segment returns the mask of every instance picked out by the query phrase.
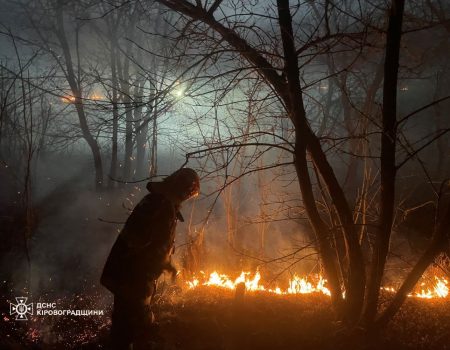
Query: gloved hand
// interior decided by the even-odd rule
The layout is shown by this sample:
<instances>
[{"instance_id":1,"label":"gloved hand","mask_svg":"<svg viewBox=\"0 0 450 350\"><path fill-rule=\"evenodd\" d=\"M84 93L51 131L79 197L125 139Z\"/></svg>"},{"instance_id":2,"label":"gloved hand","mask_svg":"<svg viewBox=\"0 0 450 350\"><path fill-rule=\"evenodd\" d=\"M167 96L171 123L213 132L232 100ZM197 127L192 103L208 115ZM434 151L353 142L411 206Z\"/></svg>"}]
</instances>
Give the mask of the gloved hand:
<instances>
[{"instance_id":1,"label":"gloved hand","mask_svg":"<svg viewBox=\"0 0 450 350\"><path fill-rule=\"evenodd\" d=\"M175 283L176 279L176 277L178 274L178 272L176 268L170 263L169 262L167 270L170 274L171 272L171 282L174 283Z\"/></svg>"}]
</instances>

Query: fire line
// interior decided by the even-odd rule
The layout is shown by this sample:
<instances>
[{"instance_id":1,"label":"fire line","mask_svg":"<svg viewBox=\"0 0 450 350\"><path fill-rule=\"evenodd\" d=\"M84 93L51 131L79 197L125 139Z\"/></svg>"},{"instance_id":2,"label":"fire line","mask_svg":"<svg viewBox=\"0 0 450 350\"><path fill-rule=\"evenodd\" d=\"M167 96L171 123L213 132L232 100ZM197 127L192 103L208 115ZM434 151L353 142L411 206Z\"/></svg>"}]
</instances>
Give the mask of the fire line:
<instances>
[{"instance_id":1,"label":"fire line","mask_svg":"<svg viewBox=\"0 0 450 350\"><path fill-rule=\"evenodd\" d=\"M202 276L186 282L188 289L194 289L203 286L211 286L235 290L238 285L245 285L245 290L253 292L266 292L280 295L320 293L328 296L332 295L327 287L327 280L320 275L316 277L300 277L296 274L289 280L288 287L284 289L278 287L272 288L268 288L261 284L261 276L258 270L253 275L249 272L242 272L237 278L233 279L227 275L214 271L208 275L203 272L199 272ZM447 298L449 295L449 289L448 280L440 277L434 276L434 284L421 283L416 290L408 295L408 297L414 297L424 299ZM397 289L385 286L381 289L390 293L395 293Z\"/></svg>"}]
</instances>

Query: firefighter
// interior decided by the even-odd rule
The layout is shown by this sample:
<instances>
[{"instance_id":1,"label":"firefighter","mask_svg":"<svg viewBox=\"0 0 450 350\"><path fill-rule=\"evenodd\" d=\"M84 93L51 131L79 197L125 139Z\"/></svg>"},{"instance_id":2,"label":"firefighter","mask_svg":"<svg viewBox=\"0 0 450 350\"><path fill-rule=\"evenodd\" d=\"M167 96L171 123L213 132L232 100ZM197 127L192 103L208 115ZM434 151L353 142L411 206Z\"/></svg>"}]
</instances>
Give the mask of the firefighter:
<instances>
[{"instance_id":1,"label":"firefighter","mask_svg":"<svg viewBox=\"0 0 450 350\"><path fill-rule=\"evenodd\" d=\"M152 299L156 286L156 281L164 271L171 272L173 280L177 272L170 262L174 249L175 226L178 220L184 221L179 211L182 202L197 195L199 191L199 177L194 170L187 168L181 168L160 182L148 182L147 187L149 192L137 205L129 217L112 248L101 277L101 284L114 294L114 302L111 331L112 349L128 349L131 343L134 349L148 349L151 343L153 323L153 315L150 309Z\"/></svg>"}]
</instances>

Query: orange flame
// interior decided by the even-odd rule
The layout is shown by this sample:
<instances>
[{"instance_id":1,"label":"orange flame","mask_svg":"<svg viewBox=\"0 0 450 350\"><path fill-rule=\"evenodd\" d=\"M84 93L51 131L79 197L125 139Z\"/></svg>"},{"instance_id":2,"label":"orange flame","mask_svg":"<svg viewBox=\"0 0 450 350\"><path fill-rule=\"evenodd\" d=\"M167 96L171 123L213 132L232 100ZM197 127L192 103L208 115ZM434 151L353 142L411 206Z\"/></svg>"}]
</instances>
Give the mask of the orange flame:
<instances>
[{"instance_id":1,"label":"orange flame","mask_svg":"<svg viewBox=\"0 0 450 350\"><path fill-rule=\"evenodd\" d=\"M446 298L449 294L448 280L441 278L435 276L436 283L431 287L426 287L426 283L421 283L421 288L420 292L415 292L408 295L410 297L414 297L427 299L438 298Z\"/></svg>"},{"instance_id":2,"label":"orange flame","mask_svg":"<svg viewBox=\"0 0 450 350\"><path fill-rule=\"evenodd\" d=\"M266 288L264 285L260 284L261 276L258 270L252 277L250 272L243 272L234 280L227 275L214 271L208 277L202 270L203 279L196 278L186 282L189 289L194 289L201 286L212 286L234 290L240 284L244 284L247 291L263 291L275 294L283 295L290 294L301 294L320 293L331 297L331 293L326 285L328 281L319 275L317 278L293 276L289 281L288 287L284 289L277 287L274 289ZM408 294L408 297L414 297L426 299L441 298L445 298L449 296L449 291L448 280L435 276L435 285L426 287L426 283L422 283L420 292L415 292ZM396 293L396 289L392 287L382 287L382 290L392 293ZM314 279L317 283L313 283Z\"/></svg>"},{"instance_id":3,"label":"orange flame","mask_svg":"<svg viewBox=\"0 0 450 350\"><path fill-rule=\"evenodd\" d=\"M308 278L295 275L290 279L288 288L284 290L277 286L275 289L267 288L264 285L260 284L261 276L258 270L252 277L250 272L243 272L234 280L225 274L221 274L214 270L202 283L198 277L186 282L189 289L194 289L200 286L214 286L234 290L240 284L244 284L247 291L263 291L276 294L295 294L320 293L327 295L331 295L329 289L325 286L327 282L322 276L319 276L317 283L314 284L308 280Z\"/></svg>"}]
</instances>

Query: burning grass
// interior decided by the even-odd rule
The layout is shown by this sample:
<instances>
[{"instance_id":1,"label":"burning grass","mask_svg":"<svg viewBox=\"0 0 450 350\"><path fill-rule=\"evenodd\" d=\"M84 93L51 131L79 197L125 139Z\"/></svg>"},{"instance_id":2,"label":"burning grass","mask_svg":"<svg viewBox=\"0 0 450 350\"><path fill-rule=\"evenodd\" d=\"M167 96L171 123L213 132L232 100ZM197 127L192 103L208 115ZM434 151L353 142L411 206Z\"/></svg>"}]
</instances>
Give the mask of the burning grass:
<instances>
[{"instance_id":1,"label":"burning grass","mask_svg":"<svg viewBox=\"0 0 450 350\"><path fill-rule=\"evenodd\" d=\"M155 312L158 320L157 349L203 350L212 349L290 349L294 348L309 349L362 349L364 342L350 343L339 335L339 325L335 322L325 280L319 276L304 278L293 276L287 283L270 287L259 274L242 273L234 278L216 272L209 274L199 274L198 278L184 282L184 290L174 286L161 288L156 299ZM105 315L93 317L35 317L26 322L13 321L6 310L2 310L0 349L107 349L110 309L112 300L102 288L88 289L85 293L56 299L58 306L69 308L94 309L105 309ZM372 344L373 349L450 349L450 303L448 297L429 297L430 293L437 293L434 287L442 288L441 279L422 286L415 292L418 298L409 298L391 324L382 334L379 342ZM392 295L390 290L382 291L382 303L388 301ZM42 300L52 300L49 295Z\"/></svg>"},{"instance_id":2,"label":"burning grass","mask_svg":"<svg viewBox=\"0 0 450 350\"><path fill-rule=\"evenodd\" d=\"M236 278L229 277L227 274L223 274L215 271L208 275L201 270L200 276L186 282L188 289L194 289L200 286L211 286L234 290L240 285L246 289L244 290L255 292L255 291L281 295L284 294L303 294L320 293L330 297L330 291L326 286L328 281L320 275L304 276L293 275L289 280L287 288L281 288L278 286L270 288L261 283L261 274L257 271L253 274L249 272L243 272ZM407 296L411 297L426 299L445 298L449 297L449 283L446 278L438 276L433 276L433 278L424 279L416 289ZM395 294L396 288L390 286L381 288L386 292Z\"/></svg>"}]
</instances>

